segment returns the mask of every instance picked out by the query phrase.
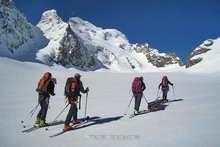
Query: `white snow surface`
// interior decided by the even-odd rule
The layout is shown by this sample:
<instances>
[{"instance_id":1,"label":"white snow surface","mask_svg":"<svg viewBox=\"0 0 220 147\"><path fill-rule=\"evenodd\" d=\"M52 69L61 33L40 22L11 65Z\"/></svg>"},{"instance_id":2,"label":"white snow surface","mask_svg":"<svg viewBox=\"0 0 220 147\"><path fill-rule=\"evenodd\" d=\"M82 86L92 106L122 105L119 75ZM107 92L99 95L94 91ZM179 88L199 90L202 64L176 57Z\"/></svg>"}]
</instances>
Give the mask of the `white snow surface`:
<instances>
[{"instance_id":1,"label":"white snow surface","mask_svg":"<svg viewBox=\"0 0 220 147\"><path fill-rule=\"evenodd\" d=\"M75 146L86 147L90 146L103 147L119 147L123 146L132 147L136 146L141 147L178 147L218 147L220 144L220 127L219 123L220 105L218 89L220 89L220 74L193 74L178 72L168 73L164 72L150 73L132 73L96 72L83 72L72 69L66 69L60 66L54 66L50 67L36 63L15 61L11 59L0 57L0 67L4 70L0 70L0 87L1 91L0 110L0 141L2 147L15 147L19 146L24 147L38 147L47 146L58 147ZM99 117L94 121L89 123L87 127L67 132L57 137L51 138L49 136L62 130L63 124L50 127L48 131L42 128L27 134L20 132L23 130L21 120L24 120L28 128L33 123L37 113L36 112L33 118L26 117L28 112L37 104L37 94L35 91L38 81L42 74L47 71L51 72L57 79L57 84L55 90L56 95L50 99L50 108L47 115L47 122L52 121L56 116L65 106L63 92L64 87L67 77L72 76L77 72L81 73L84 87L90 86L90 90L88 100L88 115L91 117ZM157 87L163 74L167 74L171 82L175 83L175 96L171 88L167 98L180 101L167 103L164 110L149 113L137 116L131 119L125 117L121 117L127 108L131 96L130 89L132 79L136 76L143 76L147 87L144 94L150 102L156 98ZM82 96L82 108L78 114L79 118L84 117L85 101L85 95ZM64 121L69 108L57 119ZM140 109L145 109L147 106L143 98ZM134 104L132 100L131 109L127 112L131 113Z\"/></svg>"}]
</instances>

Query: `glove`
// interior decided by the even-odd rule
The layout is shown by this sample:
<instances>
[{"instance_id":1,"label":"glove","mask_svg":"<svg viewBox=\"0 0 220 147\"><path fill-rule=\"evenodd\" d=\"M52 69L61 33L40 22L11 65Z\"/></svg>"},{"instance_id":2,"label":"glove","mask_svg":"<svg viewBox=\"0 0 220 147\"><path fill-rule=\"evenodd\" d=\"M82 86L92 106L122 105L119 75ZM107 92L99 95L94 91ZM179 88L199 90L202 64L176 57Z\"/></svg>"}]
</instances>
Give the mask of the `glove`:
<instances>
[{"instance_id":1,"label":"glove","mask_svg":"<svg viewBox=\"0 0 220 147\"><path fill-rule=\"evenodd\" d=\"M53 96L55 96L55 93L50 94Z\"/></svg>"},{"instance_id":2,"label":"glove","mask_svg":"<svg viewBox=\"0 0 220 147\"><path fill-rule=\"evenodd\" d=\"M87 86L86 91L87 94L89 92L89 88Z\"/></svg>"},{"instance_id":3,"label":"glove","mask_svg":"<svg viewBox=\"0 0 220 147\"><path fill-rule=\"evenodd\" d=\"M70 100L69 98L69 104L77 104L78 102L79 101L75 98L71 98Z\"/></svg>"},{"instance_id":4,"label":"glove","mask_svg":"<svg viewBox=\"0 0 220 147\"><path fill-rule=\"evenodd\" d=\"M39 88L36 88L36 92L39 92Z\"/></svg>"}]
</instances>

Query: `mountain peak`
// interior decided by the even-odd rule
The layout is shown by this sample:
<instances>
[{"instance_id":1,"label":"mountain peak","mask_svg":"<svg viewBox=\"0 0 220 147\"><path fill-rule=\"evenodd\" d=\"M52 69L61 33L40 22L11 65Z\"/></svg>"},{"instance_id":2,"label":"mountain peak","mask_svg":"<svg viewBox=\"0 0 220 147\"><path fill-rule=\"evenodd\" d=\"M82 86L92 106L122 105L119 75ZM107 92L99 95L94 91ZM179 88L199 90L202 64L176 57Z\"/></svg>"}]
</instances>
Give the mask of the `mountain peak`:
<instances>
[{"instance_id":1,"label":"mountain peak","mask_svg":"<svg viewBox=\"0 0 220 147\"><path fill-rule=\"evenodd\" d=\"M65 32L66 28L68 24L63 21L58 15L56 11L57 10L51 9L53 10L48 10L43 13L41 19L37 25L37 27L39 27L44 33L44 35L47 39L52 40L50 39L55 40L59 40L63 37L61 37Z\"/></svg>"},{"instance_id":2,"label":"mountain peak","mask_svg":"<svg viewBox=\"0 0 220 147\"><path fill-rule=\"evenodd\" d=\"M64 21L62 21L62 20L58 15L56 10L52 9L53 10L48 10L43 13L41 18L40 23L45 22L54 24L58 24Z\"/></svg>"}]
</instances>

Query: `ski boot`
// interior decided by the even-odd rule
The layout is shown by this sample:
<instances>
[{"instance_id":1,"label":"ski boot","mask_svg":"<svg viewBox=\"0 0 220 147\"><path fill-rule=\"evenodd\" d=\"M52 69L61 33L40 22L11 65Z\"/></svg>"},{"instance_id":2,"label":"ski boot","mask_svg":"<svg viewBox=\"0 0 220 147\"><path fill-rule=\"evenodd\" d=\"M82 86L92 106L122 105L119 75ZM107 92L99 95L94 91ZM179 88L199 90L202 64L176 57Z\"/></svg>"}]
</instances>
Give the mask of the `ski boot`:
<instances>
[{"instance_id":1,"label":"ski boot","mask_svg":"<svg viewBox=\"0 0 220 147\"><path fill-rule=\"evenodd\" d=\"M140 113L139 111L135 110L134 111L134 115L136 115Z\"/></svg>"},{"instance_id":2,"label":"ski boot","mask_svg":"<svg viewBox=\"0 0 220 147\"><path fill-rule=\"evenodd\" d=\"M37 118L36 122L35 120L35 125L39 125L41 120L40 118Z\"/></svg>"},{"instance_id":3,"label":"ski boot","mask_svg":"<svg viewBox=\"0 0 220 147\"><path fill-rule=\"evenodd\" d=\"M44 127L48 125L44 120L40 120L39 127Z\"/></svg>"},{"instance_id":4,"label":"ski boot","mask_svg":"<svg viewBox=\"0 0 220 147\"><path fill-rule=\"evenodd\" d=\"M162 103L167 103L168 101L168 99L162 99Z\"/></svg>"},{"instance_id":5,"label":"ski boot","mask_svg":"<svg viewBox=\"0 0 220 147\"><path fill-rule=\"evenodd\" d=\"M78 120L73 120L72 124L75 125L82 123Z\"/></svg>"},{"instance_id":6,"label":"ski boot","mask_svg":"<svg viewBox=\"0 0 220 147\"><path fill-rule=\"evenodd\" d=\"M68 131L72 129L72 127L68 125L64 125L63 131Z\"/></svg>"}]
</instances>

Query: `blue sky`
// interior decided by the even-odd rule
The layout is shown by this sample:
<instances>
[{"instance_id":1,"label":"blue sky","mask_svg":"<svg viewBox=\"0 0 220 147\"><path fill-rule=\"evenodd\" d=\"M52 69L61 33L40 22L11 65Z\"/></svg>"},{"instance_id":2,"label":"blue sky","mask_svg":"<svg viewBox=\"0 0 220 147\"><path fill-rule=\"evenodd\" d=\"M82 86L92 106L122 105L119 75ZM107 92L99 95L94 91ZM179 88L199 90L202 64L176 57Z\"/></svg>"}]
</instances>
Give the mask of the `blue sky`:
<instances>
[{"instance_id":1,"label":"blue sky","mask_svg":"<svg viewBox=\"0 0 220 147\"><path fill-rule=\"evenodd\" d=\"M113 28L117 29L125 34L131 43L148 43L153 48L157 48L161 52L175 52L181 59L186 60L191 51L205 40L208 39L214 39L220 36L220 0L145 0L14 0L16 6L27 18L33 25L37 24L40 19L41 15L45 10L56 9L60 17L67 22L70 17L79 17L90 22L99 27L106 28Z\"/></svg>"}]
</instances>

